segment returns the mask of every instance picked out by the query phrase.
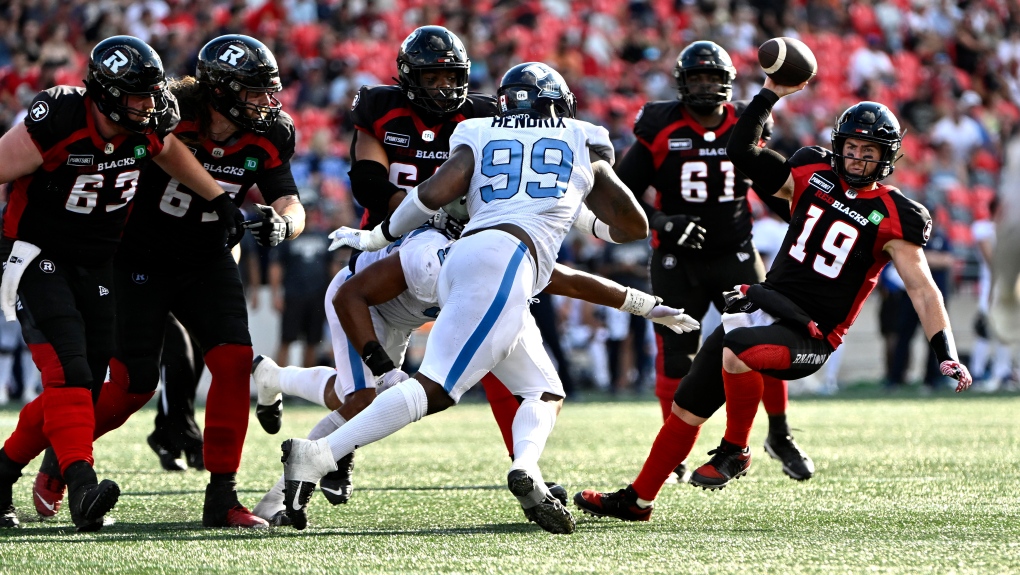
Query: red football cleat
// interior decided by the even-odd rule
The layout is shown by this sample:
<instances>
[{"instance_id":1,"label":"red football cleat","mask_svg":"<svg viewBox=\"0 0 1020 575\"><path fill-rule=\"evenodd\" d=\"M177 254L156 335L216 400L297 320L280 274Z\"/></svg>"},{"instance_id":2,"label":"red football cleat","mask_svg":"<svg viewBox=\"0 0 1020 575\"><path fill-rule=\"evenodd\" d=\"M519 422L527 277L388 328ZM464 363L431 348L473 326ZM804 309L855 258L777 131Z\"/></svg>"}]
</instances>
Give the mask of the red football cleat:
<instances>
[{"instance_id":1,"label":"red football cleat","mask_svg":"<svg viewBox=\"0 0 1020 575\"><path fill-rule=\"evenodd\" d=\"M60 477L53 477L46 473L40 471L36 476L33 487L33 500L38 514L43 517L54 517L60 509L64 496L66 485Z\"/></svg>"}]
</instances>

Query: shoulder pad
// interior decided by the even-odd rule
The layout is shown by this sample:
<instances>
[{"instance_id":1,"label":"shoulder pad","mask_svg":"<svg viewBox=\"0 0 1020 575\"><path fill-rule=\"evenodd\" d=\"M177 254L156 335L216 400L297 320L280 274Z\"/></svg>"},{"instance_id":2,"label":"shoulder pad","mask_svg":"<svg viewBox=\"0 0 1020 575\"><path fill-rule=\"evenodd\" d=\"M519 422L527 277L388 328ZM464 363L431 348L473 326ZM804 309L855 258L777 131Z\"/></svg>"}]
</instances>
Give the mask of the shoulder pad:
<instances>
[{"instance_id":1,"label":"shoulder pad","mask_svg":"<svg viewBox=\"0 0 1020 575\"><path fill-rule=\"evenodd\" d=\"M674 116L681 103L677 101L656 101L646 103L635 118L634 133L638 138L646 142L652 142L660 131L671 123L670 118Z\"/></svg>"},{"instance_id":2,"label":"shoulder pad","mask_svg":"<svg viewBox=\"0 0 1020 575\"><path fill-rule=\"evenodd\" d=\"M392 109L410 105L398 86L386 85L376 85L370 86L366 85L361 87L352 104L352 111L351 115L353 123L362 129L371 130L374 123Z\"/></svg>"},{"instance_id":3,"label":"shoulder pad","mask_svg":"<svg viewBox=\"0 0 1020 575\"><path fill-rule=\"evenodd\" d=\"M38 93L33 99L24 120L29 133L41 150L47 150L86 124L87 109L84 89L67 86L57 86Z\"/></svg>"},{"instance_id":4,"label":"shoulder pad","mask_svg":"<svg viewBox=\"0 0 1020 575\"><path fill-rule=\"evenodd\" d=\"M466 104L458 111L466 118L492 117L498 114L496 98L486 94L472 92L468 94Z\"/></svg>"},{"instance_id":5,"label":"shoulder pad","mask_svg":"<svg viewBox=\"0 0 1020 575\"><path fill-rule=\"evenodd\" d=\"M831 158L832 154L830 150L818 146L802 147L794 153L788 160L788 164L792 167L795 167L821 163L831 164Z\"/></svg>"},{"instance_id":6,"label":"shoulder pad","mask_svg":"<svg viewBox=\"0 0 1020 575\"><path fill-rule=\"evenodd\" d=\"M903 195L898 189L892 188L889 195L893 200L897 210L902 232L903 239L914 244L924 247L930 238L933 224L929 211L922 204Z\"/></svg>"},{"instance_id":7,"label":"shoulder pad","mask_svg":"<svg viewBox=\"0 0 1020 575\"><path fill-rule=\"evenodd\" d=\"M280 115L272 128L266 136L279 152L281 162L287 162L294 154L295 149L296 131L292 117L286 111L281 111Z\"/></svg>"}]
</instances>

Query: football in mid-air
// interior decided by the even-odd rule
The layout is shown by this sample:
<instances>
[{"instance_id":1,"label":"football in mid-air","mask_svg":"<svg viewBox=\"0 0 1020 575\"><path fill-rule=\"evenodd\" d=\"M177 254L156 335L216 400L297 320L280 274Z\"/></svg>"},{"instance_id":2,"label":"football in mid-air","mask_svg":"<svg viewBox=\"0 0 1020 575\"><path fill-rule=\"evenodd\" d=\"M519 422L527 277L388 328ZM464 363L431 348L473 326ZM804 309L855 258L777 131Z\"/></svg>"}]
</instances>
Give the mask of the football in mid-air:
<instances>
[{"instance_id":1,"label":"football in mid-air","mask_svg":"<svg viewBox=\"0 0 1020 575\"><path fill-rule=\"evenodd\" d=\"M817 72L817 61L809 47L800 40L789 37L779 37L768 40L758 48L758 60L764 71L775 83L785 86L796 86L812 78Z\"/></svg>"}]
</instances>

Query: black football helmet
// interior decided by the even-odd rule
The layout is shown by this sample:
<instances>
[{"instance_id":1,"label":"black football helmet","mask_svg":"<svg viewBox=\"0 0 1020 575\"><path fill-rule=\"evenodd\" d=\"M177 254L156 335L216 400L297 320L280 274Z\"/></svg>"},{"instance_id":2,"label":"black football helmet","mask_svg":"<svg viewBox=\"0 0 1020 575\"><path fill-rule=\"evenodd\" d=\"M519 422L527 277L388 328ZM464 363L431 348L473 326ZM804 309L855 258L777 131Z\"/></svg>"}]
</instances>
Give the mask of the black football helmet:
<instances>
[{"instance_id":1,"label":"black football helmet","mask_svg":"<svg viewBox=\"0 0 1020 575\"><path fill-rule=\"evenodd\" d=\"M863 101L849 108L838 117L831 135L831 142L833 155L832 162L833 169L838 176L853 187L858 187L882 180L894 172L894 163L903 155L897 155L901 147L903 132L896 117L886 106L875 102ZM879 160L864 160L878 165L871 175L855 175L846 172L843 151L844 144L848 137L880 144L881 153Z\"/></svg>"},{"instance_id":2,"label":"black football helmet","mask_svg":"<svg viewBox=\"0 0 1020 575\"><path fill-rule=\"evenodd\" d=\"M245 35L232 34L218 37L207 43L199 52L196 75L198 82L210 90L212 107L241 128L257 133L264 133L274 125L280 113L282 105L274 95L282 89L278 65L272 52L260 41ZM269 105L260 105L245 101L243 92L269 95Z\"/></svg>"},{"instance_id":3,"label":"black football helmet","mask_svg":"<svg viewBox=\"0 0 1020 575\"><path fill-rule=\"evenodd\" d=\"M550 66L539 62L527 62L512 67L504 75L497 90L498 110L501 116L508 116L524 114L539 117L565 117L574 118L576 113L576 100L562 76Z\"/></svg>"},{"instance_id":4,"label":"black football helmet","mask_svg":"<svg viewBox=\"0 0 1020 575\"><path fill-rule=\"evenodd\" d=\"M167 87L164 70L160 57L148 44L132 36L121 35L108 38L98 43L91 52L85 81L86 93L104 115L115 123L133 132L147 134L154 131L170 108L172 98ZM154 103L153 110L129 108L127 100L130 96L152 96ZM142 120L131 119L131 113L140 116Z\"/></svg>"},{"instance_id":5,"label":"black football helmet","mask_svg":"<svg viewBox=\"0 0 1020 575\"><path fill-rule=\"evenodd\" d=\"M731 100L733 91L733 82L736 76L736 70L728 53L719 45L710 41L696 41L682 50L677 59L673 74L676 79L679 99L697 112L707 113L720 104ZM714 92L692 94L688 82L688 74L717 71L721 77L718 90Z\"/></svg>"},{"instance_id":6,"label":"black football helmet","mask_svg":"<svg viewBox=\"0 0 1020 575\"><path fill-rule=\"evenodd\" d=\"M440 26L431 25L417 28L401 44L397 58L398 75L397 82L402 91L413 104L431 113L444 114L455 111L463 105L468 95L470 64L465 47L459 38L449 30ZM450 69L455 72L456 77L453 88L434 89L427 88L422 79L423 73Z\"/></svg>"}]
</instances>

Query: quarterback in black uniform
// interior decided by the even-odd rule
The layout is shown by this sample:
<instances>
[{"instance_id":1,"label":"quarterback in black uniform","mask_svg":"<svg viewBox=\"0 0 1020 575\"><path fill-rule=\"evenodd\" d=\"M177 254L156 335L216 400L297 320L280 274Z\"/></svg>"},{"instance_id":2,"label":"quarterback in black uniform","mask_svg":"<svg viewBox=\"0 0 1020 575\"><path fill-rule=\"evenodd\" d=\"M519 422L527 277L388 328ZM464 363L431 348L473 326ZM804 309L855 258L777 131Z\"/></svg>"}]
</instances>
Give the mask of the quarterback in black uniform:
<instances>
[{"instance_id":1,"label":"quarterback in black uniform","mask_svg":"<svg viewBox=\"0 0 1020 575\"><path fill-rule=\"evenodd\" d=\"M253 354L240 275L228 241L207 202L163 170L151 168L143 172L139 186L143 190L124 232L124 239L115 259L114 282L118 290L117 347L110 365L111 380L104 385L96 407L96 435L117 428L152 397L159 381L159 362L167 319L171 312L197 341L213 378L206 406L204 465L211 474L202 517L204 526L263 528L269 524L249 512L237 499L235 480L248 421L249 401L249 369ZM289 164L296 143L293 124L274 95L282 88L275 58L264 44L248 36L228 35L212 40L199 51L196 77L173 82L171 89L181 106L181 120L174 133L189 148L207 172L219 182L236 204L241 204L250 188L256 184L269 205L257 206L263 216L254 232L261 245L273 246L303 230L304 214Z\"/></svg>"},{"instance_id":2,"label":"quarterback in black uniform","mask_svg":"<svg viewBox=\"0 0 1020 575\"><path fill-rule=\"evenodd\" d=\"M94 396L102 382L114 345L114 284L112 260L138 187L141 171L153 162L195 190L218 216L217 232L240 238L242 216L223 191L171 132L179 120L176 101L168 94L162 64L157 54L145 42L129 36L115 36L98 43L91 53L84 89L60 86L39 93L33 101L25 121L0 138L0 181L12 183L11 198L3 213L3 238L0 246L5 262L0 303L6 317L17 315L34 360L42 373L43 393L21 411L17 427L0 452L0 527L18 526L10 495L23 466L50 445L70 491L70 515L79 531L96 531L119 497L119 487L109 479L99 482L93 469ZM144 200L148 194L143 188L136 199ZM48 503L54 511L59 501Z\"/></svg>"},{"instance_id":3,"label":"quarterback in black uniform","mask_svg":"<svg viewBox=\"0 0 1020 575\"><path fill-rule=\"evenodd\" d=\"M779 98L804 88L780 86L767 79L763 89L751 102L737 124L727 150L736 167L753 179L756 190L791 201L791 226L765 283L745 287L733 294L722 324L707 340L675 394L671 414L659 433L635 483L615 493L580 492L574 502L591 513L629 520L649 520L654 499L673 466L688 455L702 424L725 402L727 421L725 436L711 460L695 472L691 481L715 489L746 473L750 464L748 438L763 387L762 372L795 380L817 371L841 341L877 282L880 271L890 260L896 265L944 374L958 380L957 393L966 390L972 382L968 370L959 360L942 297L931 276L922 249L930 236L932 222L926 209L893 187L878 183L892 173L901 146L902 134L898 121L888 108L875 102L859 102L839 116L832 133L832 151L817 147L803 148L787 159L772 150L757 147L764 121Z\"/></svg>"},{"instance_id":4,"label":"quarterback in black uniform","mask_svg":"<svg viewBox=\"0 0 1020 575\"><path fill-rule=\"evenodd\" d=\"M670 306L683 309L693 317L701 319L713 303L719 311L724 308L723 293L740 284L761 282L765 276L765 267L751 240L752 222L747 197L750 181L737 170L726 154L726 145L746 102L730 102L735 71L727 51L711 41L697 41L680 51L674 71L680 100L646 103L634 124L637 141L615 168L623 181L639 195L651 185L656 191L654 206L643 204L653 231L650 271L653 293ZM783 462L783 471L792 478L802 481L813 476L814 464L793 440L786 420L787 382L768 377L763 402L769 417L769 432L765 445L770 454ZM656 390L665 420L668 416L678 381L688 373L701 338L700 332L680 334L655 326L657 347ZM684 476L684 464L677 469L678 476Z\"/></svg>"}]
</instances>

